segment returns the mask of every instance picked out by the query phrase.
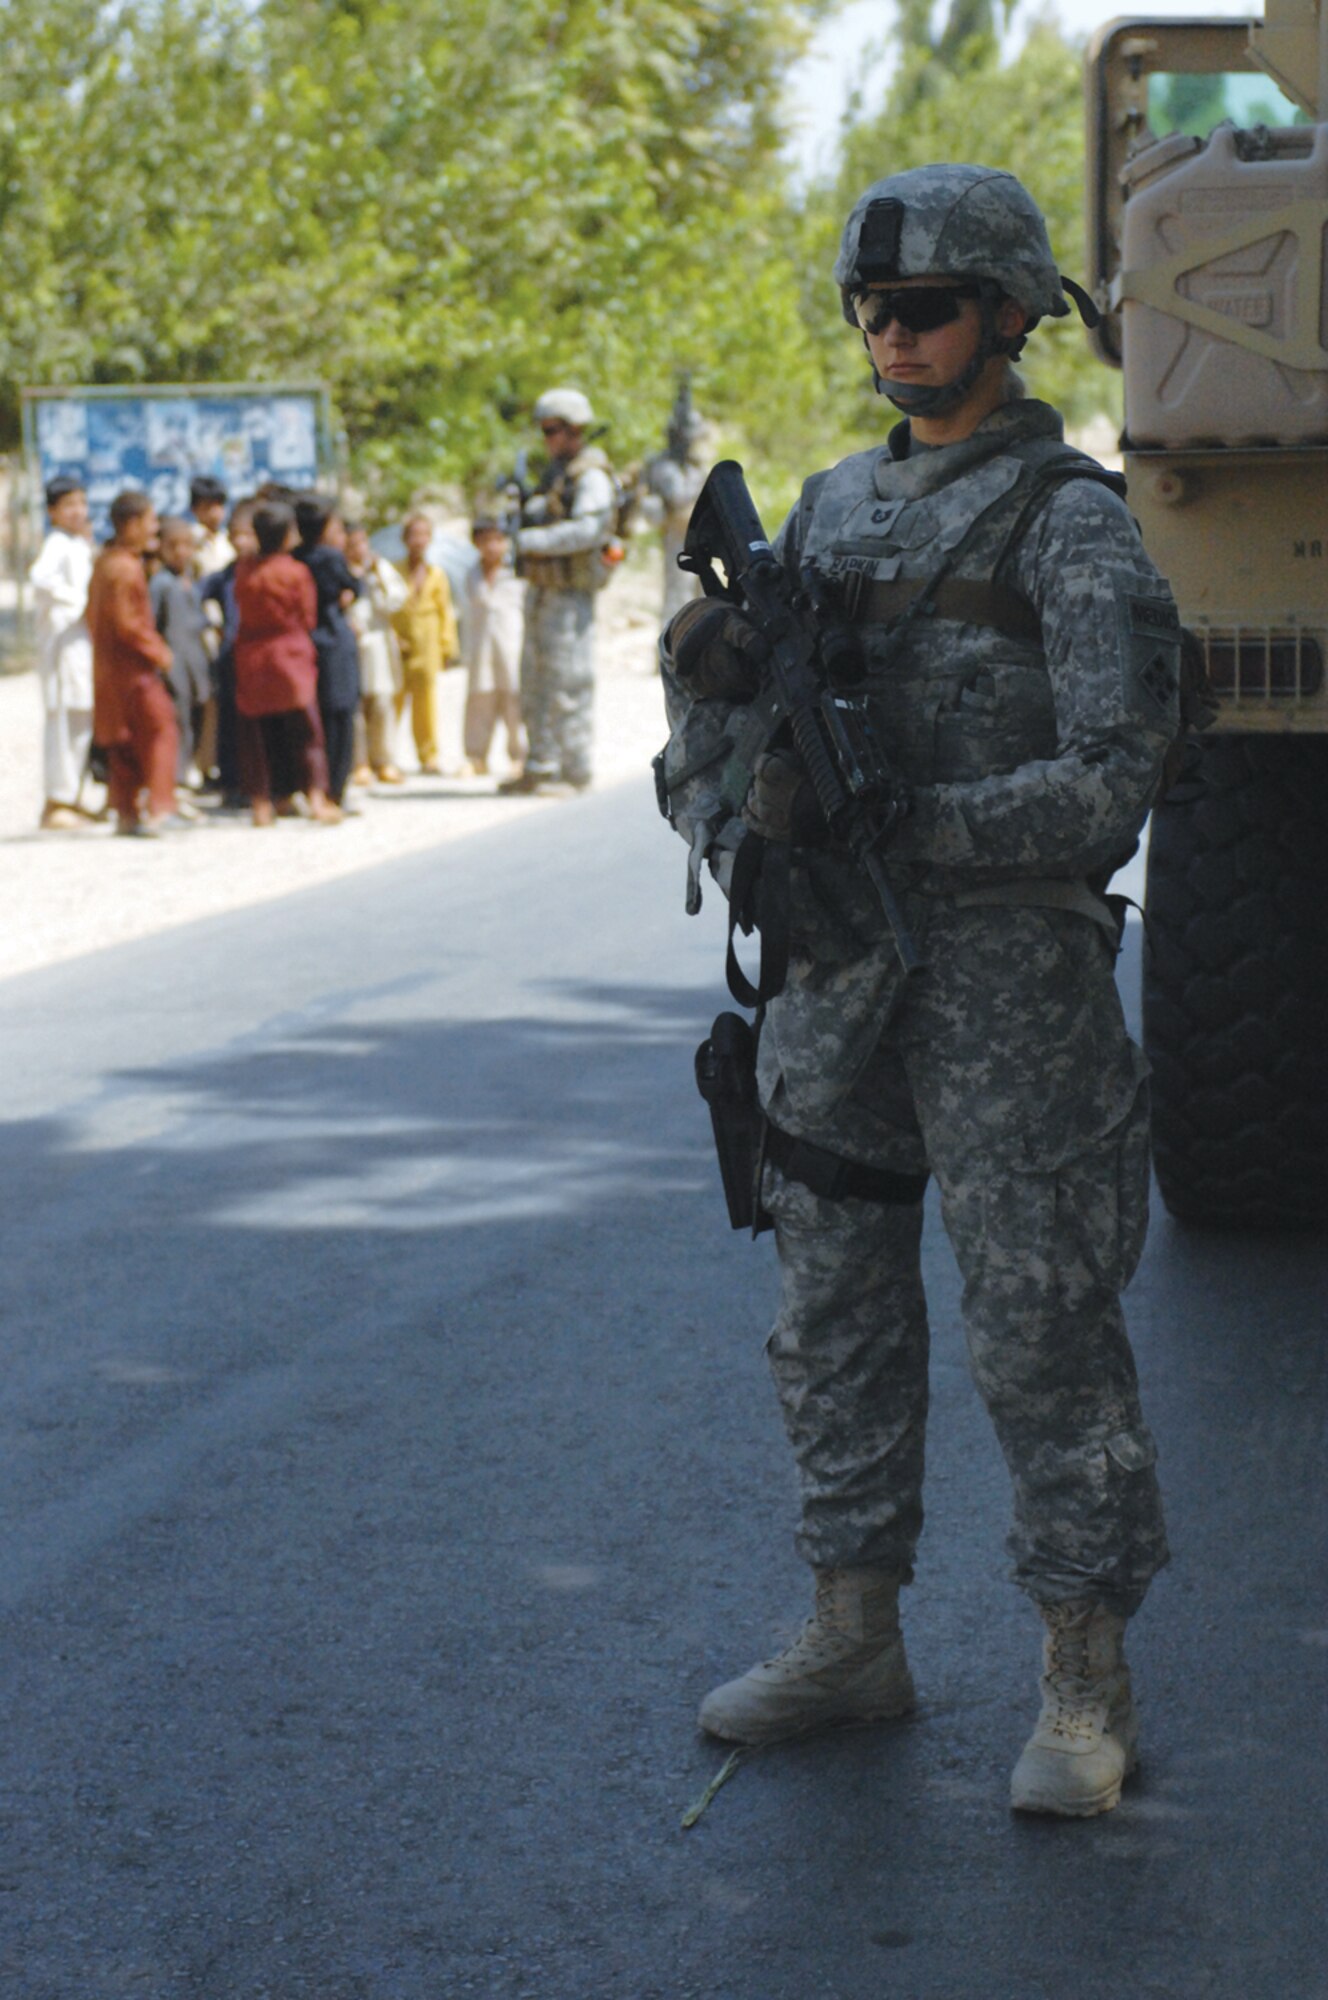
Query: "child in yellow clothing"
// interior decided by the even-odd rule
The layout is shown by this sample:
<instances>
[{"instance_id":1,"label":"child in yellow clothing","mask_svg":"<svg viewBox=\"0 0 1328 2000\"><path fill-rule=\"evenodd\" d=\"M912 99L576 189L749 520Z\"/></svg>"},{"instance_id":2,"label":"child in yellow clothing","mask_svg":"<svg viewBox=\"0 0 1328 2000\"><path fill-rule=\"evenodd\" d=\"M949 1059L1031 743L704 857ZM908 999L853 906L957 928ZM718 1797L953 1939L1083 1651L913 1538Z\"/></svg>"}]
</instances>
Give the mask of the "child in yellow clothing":
<instances>
[{"instance_id":1,"label":"child in yellow clothing","mask_svg":"<svg viewBox=\"0 0 1328 2000\"><path fill-rule=\"evenodd\" d=\"M410 590L406 603L391 615L402 654L403 688L397 699L398 716L410 705L412 731L422 773L442 776L438 740L438 674L459 659L458 630L446 573L426 561L433 528L426 516L414 515L406 522L402 532L407 557L399 566Z\"/></svg>"}]
</instances>

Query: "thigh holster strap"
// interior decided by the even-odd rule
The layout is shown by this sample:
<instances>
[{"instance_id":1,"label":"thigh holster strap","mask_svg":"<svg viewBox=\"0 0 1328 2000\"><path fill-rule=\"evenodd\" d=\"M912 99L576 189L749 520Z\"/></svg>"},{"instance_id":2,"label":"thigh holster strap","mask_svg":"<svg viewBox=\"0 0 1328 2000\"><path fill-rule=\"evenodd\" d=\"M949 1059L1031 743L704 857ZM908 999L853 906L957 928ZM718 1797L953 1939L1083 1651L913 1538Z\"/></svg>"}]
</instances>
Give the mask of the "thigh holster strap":
<instances>
[{"instance_id":1,"label":"thigh holster strap","mask_svg":"<svg viewBox=\"0 0 1328 2000\"><path fill-rule=\"evenodd\" d=\"M794 1138L767 1121L764 1158L776 1165L787 1179L800 1183L820 1198L831 1200L856 1199L884 1205L909 1205L922 1200L929 1177L928 1173L905 1174L859 1164L805 1140Z\"/></svg>"}]
</instances>

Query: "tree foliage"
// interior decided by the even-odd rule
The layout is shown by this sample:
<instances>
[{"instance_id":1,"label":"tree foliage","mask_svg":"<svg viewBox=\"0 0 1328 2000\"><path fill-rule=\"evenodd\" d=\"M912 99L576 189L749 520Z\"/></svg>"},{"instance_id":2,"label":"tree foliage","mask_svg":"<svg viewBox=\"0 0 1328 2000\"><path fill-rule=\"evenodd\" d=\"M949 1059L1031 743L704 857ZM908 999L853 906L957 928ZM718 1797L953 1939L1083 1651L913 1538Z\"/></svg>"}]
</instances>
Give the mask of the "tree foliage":
<instances>
[{"instance_id":1,"label":"tree foliage","mask_svg":"<svg viewBox=\"0 0 1328 2000\"><path fill-rule=\"evenodd\" d=\"M621 461L658 445L678 368L691 369L698 401L768 474L767 494L883 427L859 346L839 319L829 274L841 219L857 189L886 170L933 158L978 156L1020 171L1047 210L1059 254L1076 268L1082 159L1077 58L1051 28L1036 31L1016 64L1000 59L989 0L954 0L943 30L932 36L928 0L903 0L900 61L883 110L850 123L837 183L797 196L782 150L782 84L825 0L329 0L0 0L7 64L0 78L0 250L7 290L0 330L0 445L14 440L20 384L325 379L349 436L354 476L389 500L424 478L478 483L509 459L539 389L566 378L586 387L612 425L610 444ZM1078 410L1101 401L1100 378L1076 332L1037 332L1033 380Z\"/></svg>"},{"instance_id":2,"label":"tree foliage","mask_svg":"<svg viewBox=\"0 0 1328 2000\"><path fill-rule=\"evenodd\" d=\"M81 0L0 0L6 46L17 55L0 85L0 241L11 308L0 336L0 419L12 435L21 382L246 380L313 374L330 382L360 471L398 489L418 476L475 478L511 451L510 431L542 387L568 375L584 384L611 418L621 455L657 443L678 367L693 369L700 398L742 414L757 440L789 420L767 386L775 376L814 411L817 356L800 320L779 103L783 75L819 9L818 0L443 0L427 8L388 0L153 0L118 9Z\"/></svg>"},{"instance_id":3,"label":"tree foliage","mask_svg":"<svg viewBox=\"0 0 1328 2000\"><path fill-rule=\"evenodd\" d=\"M822 297L842 222L860 190L885 174L941 160L966 160L1009 169L1023 181L1043 209L1060 268L1077 275L1083 254L1084 137L1081 56L1050 20L1036 24L1017 55L1003 56L987 0L955 0L941 34L933 35L926 0L906 0L899 18L899 60L882 109L849 120L834 183L816 190L808 206L804 239L808 324L815 329L810 299ZM1058 404L1075 421L1117 407L1118 379L1094 357L1076 314L1071 319L1040 323L1020 363L1032 392ZM822 366L833 387L829 398L844 431L875 423L870 372L848 329L835 329L826 314L821 322Z\"/></svg>"}]
</instances>

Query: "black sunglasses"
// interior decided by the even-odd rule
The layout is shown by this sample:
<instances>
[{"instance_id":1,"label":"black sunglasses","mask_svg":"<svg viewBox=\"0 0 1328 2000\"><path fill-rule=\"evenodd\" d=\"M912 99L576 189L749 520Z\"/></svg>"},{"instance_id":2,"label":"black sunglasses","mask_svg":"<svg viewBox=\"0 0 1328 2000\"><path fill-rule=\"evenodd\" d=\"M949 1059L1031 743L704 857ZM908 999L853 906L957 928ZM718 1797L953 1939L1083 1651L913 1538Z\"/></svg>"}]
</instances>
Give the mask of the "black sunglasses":
<instances>
[{"instance_id":1,"label":"black sunglasses","mask_svg":"<svg viewBox=\"0 0 1328 2000\"><path fill-rule=\"evenodd\" d=\"M959 318L963 299L980 297L980 287L975 284L953 284L867 291L856 294L853 304L857 322L864 332L875 336L883 333L892 320L897 320L902 328L916 334L932 331Z\"/></svg>"}]
</instances>

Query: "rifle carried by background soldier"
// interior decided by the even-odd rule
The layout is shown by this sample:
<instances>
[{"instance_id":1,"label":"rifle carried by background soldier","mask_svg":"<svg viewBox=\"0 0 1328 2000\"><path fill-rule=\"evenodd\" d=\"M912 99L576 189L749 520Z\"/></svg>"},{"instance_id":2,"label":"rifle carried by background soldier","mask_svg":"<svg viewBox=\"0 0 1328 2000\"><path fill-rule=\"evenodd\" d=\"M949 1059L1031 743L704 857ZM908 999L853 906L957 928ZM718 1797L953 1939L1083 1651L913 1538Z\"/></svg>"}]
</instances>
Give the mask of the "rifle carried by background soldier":
<instances>
[{"instance_id":1,"label":"rifle carried by background soldier","mask_svg":"<svg viewBox=\"0 0 1328 2000\"><path fill-rule=\"evenodd\" d=\"M666 454L680 463L687 463L695 439L699 420L693 404L691 392L691 375L689 371L681 371L678 375L674 402L671 410L666 433Z\"/></svg>"},{"instance_id":2,"label":"rifle carried by background soldier","mask_svg":"<svg viewBox=\"0 0 1328 2000\"><path fill-rule=\"evenodd\" d=\"M516 452L511 473L501 482L498 490L500 500L504 503L502 511L504 529L511 546L514 573L519 577L523 574L519 548L519 533L523 520L525 506L535 489L529 482L529 452L524 446Z\"/></svg>"},{"instance_id":3,"label":"rifle carried by background soldier","mask_svg":"<svg viewBox=\"0 0 1328 2000\"><path fill-rule=\"evenodd\" d=\"M638 479L641 518L660 530L664 557L664 594L661 618L664 624L696 594L696 583L679 569L677 559L683 548L690 511L700 491L710 450L709 429L692 402L690 373L679 373L675 396L667 423L665 449L646 460Z\"/></svg>"}]
</instances>

